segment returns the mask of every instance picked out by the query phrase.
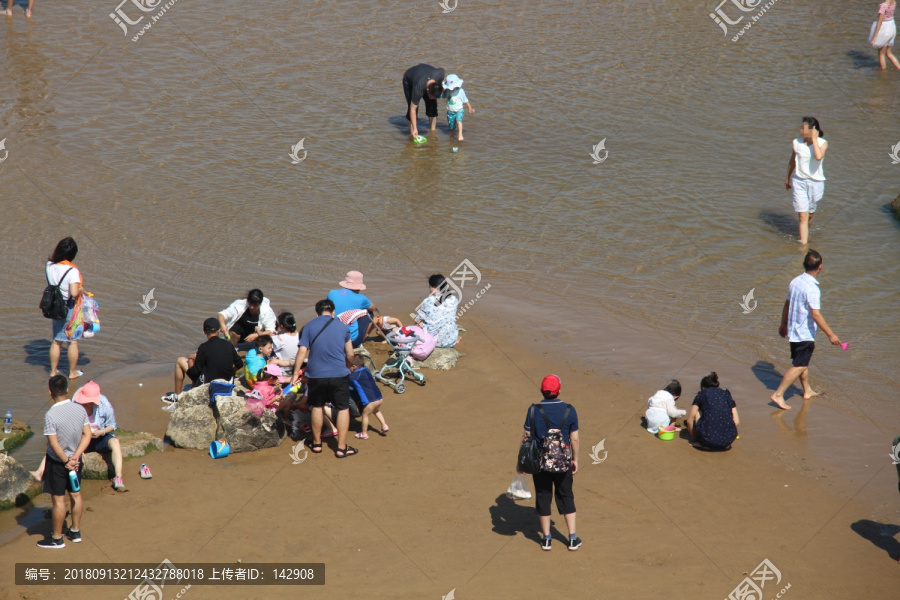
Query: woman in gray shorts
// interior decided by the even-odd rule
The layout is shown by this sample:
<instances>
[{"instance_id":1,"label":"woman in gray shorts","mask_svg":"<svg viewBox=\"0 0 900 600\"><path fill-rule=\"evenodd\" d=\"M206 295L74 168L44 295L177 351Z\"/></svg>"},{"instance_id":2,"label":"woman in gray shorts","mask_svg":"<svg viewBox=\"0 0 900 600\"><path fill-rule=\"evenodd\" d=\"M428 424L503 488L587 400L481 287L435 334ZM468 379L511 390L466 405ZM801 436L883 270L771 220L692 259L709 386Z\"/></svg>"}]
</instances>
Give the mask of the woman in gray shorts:
<instances>
[{"instance_id":1,"label":"woman in gray shorts","mask_svg":"<svg viewBox=\"0 0 900 600\"><path fill-rule=\"evenodd\" d=\"M822 164L828 144L817 120L813 117L803 117L800 130L801 137L792 141L792 152L785 181L786 189L792 190L793 206L799 217L799 244L807 245L809 228L818 203L823 198L825 177Z\"/></svg>"}]
</instances>

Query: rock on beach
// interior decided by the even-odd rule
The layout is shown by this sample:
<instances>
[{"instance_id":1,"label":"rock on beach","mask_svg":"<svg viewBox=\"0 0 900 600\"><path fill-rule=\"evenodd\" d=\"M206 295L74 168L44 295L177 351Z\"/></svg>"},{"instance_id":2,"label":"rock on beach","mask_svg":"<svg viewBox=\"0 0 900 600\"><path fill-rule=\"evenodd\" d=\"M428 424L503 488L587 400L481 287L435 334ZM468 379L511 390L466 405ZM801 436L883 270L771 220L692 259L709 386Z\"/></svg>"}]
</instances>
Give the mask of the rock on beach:
<instances>
[{"instance_id":1,"label":"rock on beach","mask_svg":"<svg viewBox=\"0 0 900 600\"><path fill-rule=\"evenodd\" d=\"M29 425L20 421L13 419L12 424L12 430L10 434L4 434L0 429L0 452L10 452L22 445L35 434Z\"/></svg>"},{"instance_id":2,"label":"rock on beach","mask_svg":"<svg viewBox=\"0 0 900 600\"><path fill-rule=\"evenodd\" d=\"M246 409L244 395L248 390L238 385L231 396L218 396L215 405L209 404L209 385L203 385L183 393L179 396L165 435L176 447L203 450L208 450L211 441L223 439L229 443L231 453L244 452L277 446L286 438L286 429L280 420L270 411L265 411L261 417Z\"/></svg>"},{"instance_id":3,"label":"rock on beach","mask_svg":"<svg viewBox=\"0 0 900 600\"><path fill-rule=\"evenodd\" d=\"M163 450L163 440L145 432L134 432L126 430L116 430L116 436L119 440L122 448L123 462L127 461L129 458L142 457L154 450ZM84 465L83 478L90 479L106 479L114 475L111 456L110 452L100 453L92 452L84 454Z\"/></svg>"},{"instance_id":4,"label":"rock on beach","mask_svg":"<svg viewBox=\"0 0 900 600\"><path fill-rule=\"evenodd\" d=\"M27 469L15 459L4 453L0 453L0 510L24 505L41 492L42 484L32 479Z\"/></svg>"}]
</instances>

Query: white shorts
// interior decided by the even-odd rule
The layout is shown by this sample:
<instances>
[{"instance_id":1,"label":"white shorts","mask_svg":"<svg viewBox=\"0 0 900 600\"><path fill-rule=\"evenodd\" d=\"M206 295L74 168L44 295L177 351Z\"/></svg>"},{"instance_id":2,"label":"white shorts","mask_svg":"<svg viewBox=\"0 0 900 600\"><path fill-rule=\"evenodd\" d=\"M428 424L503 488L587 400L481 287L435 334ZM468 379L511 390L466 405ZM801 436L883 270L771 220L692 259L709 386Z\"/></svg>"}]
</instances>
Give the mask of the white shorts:
<instances>
[{"instance_id":1,"label":"white shorts","mask_svg":"<svg viewBox=\"0 0 900 600\"><path fill-rule=\"evenodd\" d=\"M796 212L807 212L811 214L815 213L818 202L822 199L824 192L824 181L819 181L808 179L804 179L794 176L791 180L793 207Z\"/></svg>"}]
</instances>

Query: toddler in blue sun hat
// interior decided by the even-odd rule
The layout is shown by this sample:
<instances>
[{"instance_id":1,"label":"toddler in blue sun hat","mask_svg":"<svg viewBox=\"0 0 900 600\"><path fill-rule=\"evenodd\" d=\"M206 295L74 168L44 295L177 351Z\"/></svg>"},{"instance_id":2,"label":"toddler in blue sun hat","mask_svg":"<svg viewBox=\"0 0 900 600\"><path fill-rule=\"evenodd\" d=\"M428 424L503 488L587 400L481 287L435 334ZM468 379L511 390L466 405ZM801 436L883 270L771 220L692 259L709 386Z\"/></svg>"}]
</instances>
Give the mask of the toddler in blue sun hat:
<instances>
[{"instance_id":1,"label":"toddler in blue sun hat","mask_svg":"<svg viewBox=\"0 0 900 600\"><path fill-rule=\"evenodd\" d=\"M444 93L443 96L447 101L447 115L451 138L453 137L453 131L458 129L457 137L458 141L463 141L463 126L464 106L467 108L470 114L475 112L462 88L463 80L454 74L449 74L443 82Z\"/></svg>"}]
</instances>

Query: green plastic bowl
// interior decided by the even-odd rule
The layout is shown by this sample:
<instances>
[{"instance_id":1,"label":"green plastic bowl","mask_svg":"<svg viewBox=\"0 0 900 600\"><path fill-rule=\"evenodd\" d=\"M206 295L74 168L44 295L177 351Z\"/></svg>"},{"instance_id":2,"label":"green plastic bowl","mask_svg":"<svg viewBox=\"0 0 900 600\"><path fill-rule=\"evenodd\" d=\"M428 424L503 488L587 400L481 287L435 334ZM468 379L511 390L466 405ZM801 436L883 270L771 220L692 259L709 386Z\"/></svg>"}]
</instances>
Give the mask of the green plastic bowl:
<instances>
[{"instance_id":1,"label":"green plastic bowl","mask_svg":"<svg viewBox=\"0 0 900 600\"><path fill-rule=\"evenodd\" d=\"M661 427L658 431L658 435L659 439L666 441L670 441L674 439L676 432L675 428L669 429Z\"/></svg>"}]
</instances>

